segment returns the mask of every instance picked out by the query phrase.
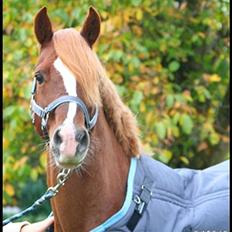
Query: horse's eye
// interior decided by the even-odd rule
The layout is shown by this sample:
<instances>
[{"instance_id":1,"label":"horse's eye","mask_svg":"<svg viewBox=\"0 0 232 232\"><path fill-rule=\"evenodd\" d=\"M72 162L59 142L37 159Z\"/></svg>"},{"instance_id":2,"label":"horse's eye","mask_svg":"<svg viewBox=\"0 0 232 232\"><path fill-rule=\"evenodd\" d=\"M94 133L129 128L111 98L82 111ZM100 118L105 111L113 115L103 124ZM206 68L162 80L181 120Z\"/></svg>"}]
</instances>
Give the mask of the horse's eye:
<instances>
[{"instance_id":1,"label":"horse's eye","mask_svg":"<svg viewBox=\"0 0 232 232\"><path fill-rule=\"evenodd\" d=\"M42 74L39 72L38 71L35 75L35 77L39 84L42 84L44 82L44 78Z\"/></svg>"}]
</instances>

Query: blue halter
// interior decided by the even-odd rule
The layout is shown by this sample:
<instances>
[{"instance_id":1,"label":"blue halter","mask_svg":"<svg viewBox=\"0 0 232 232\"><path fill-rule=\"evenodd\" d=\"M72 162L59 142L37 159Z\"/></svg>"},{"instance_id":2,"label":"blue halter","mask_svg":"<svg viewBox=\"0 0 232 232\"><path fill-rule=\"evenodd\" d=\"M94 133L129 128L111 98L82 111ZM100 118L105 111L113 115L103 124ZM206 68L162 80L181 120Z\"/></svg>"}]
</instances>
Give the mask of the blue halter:
<instances>
[{"instance_id":1,"label":"blue halter","mask_svg":"<svg viewBox=\"0 0 232 232\"><path fill-rule=\"evenodd\" d=\"M90 118L87 108L85 104L79 97L66 95L60 97L56 99L49 104L44 108L43 108L37 104L34 98L36 90L36 80L34 77L31 94L32 94L31 103L31 107L30 107L32 114L32 121L34 124L34 116L35 114L39 116L42 120L41 121L41 127L42 131L46 131L47 123L49 117L49 113L56 109L58 107L62 104L72 102L77 104L77 105L81 110L84 115L86 127L90 131L95 125L97 121L99 111L97 105L95 108L95 112L92 118Z\"/></svg>"}]
</instances>

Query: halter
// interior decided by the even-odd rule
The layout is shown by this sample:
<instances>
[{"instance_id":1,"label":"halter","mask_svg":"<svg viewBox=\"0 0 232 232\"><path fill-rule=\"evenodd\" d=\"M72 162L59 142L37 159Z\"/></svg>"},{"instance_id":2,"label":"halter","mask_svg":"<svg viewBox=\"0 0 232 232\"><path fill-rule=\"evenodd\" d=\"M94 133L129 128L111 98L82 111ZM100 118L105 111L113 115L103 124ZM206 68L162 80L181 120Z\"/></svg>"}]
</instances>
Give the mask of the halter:
<instances>
[{"instance_id":1,"label":"halter","mask_svg":"<svg viewBox=\"0 0 232 232\"><path fill-rule=\"evenodd\" d=\"M44 108L43 108L37 104L34 98L36 91L36 82L37 84L36 78L34 78L32 86L31 95L32 93L31 102L31 107L30 105L32 120L33 125L35 121L35 114L41 118L41 130L47 134L47 124L49 116L49 113L56 109L56 108L62 104L70 102L76 103L84 115L85 121L86 126L87 130L91 130L95 125L97 120L99 111L97 105L95 108L95 112L92 118L90 118L88 111L88 110L85 104L79 97L67 95L62 96L56 99L49 104Z\"/></svg>"}]
</instances>

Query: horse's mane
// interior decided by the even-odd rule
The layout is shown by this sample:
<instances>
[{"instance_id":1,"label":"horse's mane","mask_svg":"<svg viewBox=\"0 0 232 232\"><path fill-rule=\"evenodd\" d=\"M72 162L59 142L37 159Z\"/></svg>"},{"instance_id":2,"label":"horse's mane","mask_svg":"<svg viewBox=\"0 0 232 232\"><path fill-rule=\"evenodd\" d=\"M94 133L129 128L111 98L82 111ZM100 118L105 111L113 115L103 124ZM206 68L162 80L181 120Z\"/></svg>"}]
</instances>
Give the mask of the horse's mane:
<instances>
[{"instance_id":1,"label":"horse's mane","mask_svg":"<svg viewBox=\"0 0 232 232\"><path fill-rule=\"evenodd\" d=\"M137 124L135 118L129 109L121 100L117 92L113 83L108 78L105 71L100 62L97 56L89 46L79 32L74 29L71 28L60 30L54 33L53 39L56 52L59 57L69 69L73 72L77 79L78 84L83 93L83 98L86 103L91 106L96 104L99 106L103 106L106 118L109 124L112 128L118 141L119 141L122 146L125 153L129 156L136 156L140 154L140 140L139 140Z\"/></svg>"}]
</instances>

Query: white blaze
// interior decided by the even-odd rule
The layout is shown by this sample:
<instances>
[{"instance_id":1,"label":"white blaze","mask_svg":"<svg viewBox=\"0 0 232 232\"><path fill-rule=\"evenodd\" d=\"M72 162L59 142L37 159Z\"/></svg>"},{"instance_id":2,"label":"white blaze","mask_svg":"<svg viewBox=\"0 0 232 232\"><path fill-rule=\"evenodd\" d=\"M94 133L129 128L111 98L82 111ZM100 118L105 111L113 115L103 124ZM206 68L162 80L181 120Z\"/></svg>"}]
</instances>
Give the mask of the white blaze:
<instances>
[{"instance_id":1,"label":"white blaze","mask_svg":"<svg viewBox=\"0 0 232 232\"><path fill-rule=\"evenodd\" d=\"M68 94L69 95L73 96L77 96L76 89L76 79L74 75L61 60L62 59L58 58L54 61L54 66L59 73L60 73L64 83L65 89ZM69 106L67 116L64 122L66 125L66 123L70 124L69 123L73 124L73 122L76 112L77 107L76 103L69 103Z\"/></svg>"}]
</instances>

